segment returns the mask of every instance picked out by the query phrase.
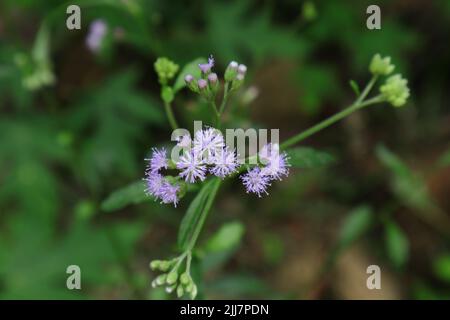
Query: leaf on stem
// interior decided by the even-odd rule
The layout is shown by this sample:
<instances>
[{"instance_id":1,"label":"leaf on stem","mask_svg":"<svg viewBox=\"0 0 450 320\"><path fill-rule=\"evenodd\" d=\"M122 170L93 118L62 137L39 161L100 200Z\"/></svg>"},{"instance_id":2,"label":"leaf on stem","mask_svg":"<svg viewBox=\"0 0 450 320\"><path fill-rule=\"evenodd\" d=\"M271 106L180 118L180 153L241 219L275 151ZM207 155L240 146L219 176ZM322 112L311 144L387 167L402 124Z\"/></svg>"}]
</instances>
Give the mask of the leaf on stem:
<instances>
[{"instance_id":1,"label":"leaf on stem","mask_svg":"<svg viewBox=\"0 0 450 320\"><path fill-rule=\"evenodd\" d=\"M309 168L324 167L333 164L336 160L334 156L326 152L316 150L312 148L306 147L298 147L287 150L289 158L289 162L293 168L300 168L304 169Z\"/></svg>"},{"instance_id":2,"label":"leaf on stem","mask_svg":"<svg viewBox=\"0 0 450 320\"><path fill-rule=\"evenodd\" d=\"M110 195L102 202L101 207L102 210L108 212L115 211L121 209L130 204L137 204L146 201L155 199L145 193L145 186L143 181L137 181L114 192Z\"/></svg>"},{"instance_id":3,"label":"leaf on stem","mask_svg":"<svg viewBox=\"0 0 450 320\"><path fill-rule=\"evenodd\" d=\"M358 96L362 93L361 92L359 86L356 81L352 80L351 79L349 83L350 85L350 86L355 93L357 97Z\"/></svg>"},{"instance_id":4,"label":"leaf on stem","mask_svg":"<svg viewBox=\"0 0 450 320\"><path fill-rule=\"evenodd\" d=\"M367 206L360 206L351 211L348 216L345 220L340 231L338 242L338 248L342 249L346 248L368 230L372 223L373 218L373 214L371 208Z\"/></svg>"},{"instance_id":5,"label":"leaf on stem","mask_svg":"<svg viewBox=\"0 0 450 320\"><path fill-rule=\"evenodd\" d=\"M203 185L203 186L191 203L188 208L185 215L182 220L178 234L178 244L180 248L185 249L190 239L190 237L193 233L197 224L200 220L202 214L208 199L211 193L215 188L215 184L221 180L215 179L211 179Z\"/></svg>"},{"instance_id":6,"label":"leaf on stem","mask_svg":"<svg viewBox=\"0 0 450 320\"><path fill-rule=\"evenodd\" d=\"M208 252L220 252L229 250L235 248L240 243L245 230L244 226L241 222L236 221L225 224L207 241L205 248Z\"/></svg>"}]
</instances>

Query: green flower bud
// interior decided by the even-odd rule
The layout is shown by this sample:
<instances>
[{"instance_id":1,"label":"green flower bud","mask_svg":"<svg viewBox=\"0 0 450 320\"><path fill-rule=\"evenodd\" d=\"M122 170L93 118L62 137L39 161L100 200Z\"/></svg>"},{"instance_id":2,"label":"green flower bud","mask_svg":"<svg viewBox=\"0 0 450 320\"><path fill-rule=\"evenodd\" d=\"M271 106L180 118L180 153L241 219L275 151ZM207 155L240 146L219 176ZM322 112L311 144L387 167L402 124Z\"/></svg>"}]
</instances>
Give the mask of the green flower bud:
<instances>
[{"instance_id":1,"label":"green flower bud","mask_svg":"<svg viewBox=\"0 0 450 320\"><path fill-rule=\"evenodd\" d=\"M176 287L176 285L172 285L174 286L167 286L165 289L166 292L170 294L171 293L173 292Z\"/></svg>"},{"instance_id":2,"label":"green flower bud","mask_svg":"<svg viewBox=\"0 0 450 320\"><path fill-rule=\"evenodd\" d=\"M194 284L195 283L192 282L188 283L185 287L185 291L189 293L193 290Z\"/></svg>"},{"instance_id":3,"label":"green flower bud","mask_svg":"<svg viewBox=\"0 0 450 320\"><path fill-rule=\"evenodd\" d=\"M238 72L238 63L232 60L226 69L224 76L225 81L228 82L232 81L235 79Z\"/></svg>"},{"instance_id":4,"label":"green flower bud","mask_svg":"<svg viewBox=\"0 0 450 320\"><path fill-rule=\"evenodd\" d=\"M167 277L166 282L167 284L171 285L175 283L176 283L176 282L178 278L178 273L175 271L173 271L169 273Z\"/></svg>"},{"instance_id":5,"label":"green flower bud","mask_svg":"<svg viewBox=\"0 0 450 320\"><path fill-rule=\"evenodd\" d=\"M184 292L183 286L182 285L178 285L177 290L177 297L180 298L183 296Z\"/></svg>"},{"instance_id":6,"label":"green flower bud","mask_svg":"<svg viewBox=\"0 0 450 320\"><path fill-rule=\"evenodd\" d=\"M167 276L166 274L161 274L163 275L158 276L155 280L156 285L162 285L166 282Z\"/></svg>"},{"instance_id":7,"label":"green flower bud","mask_svg":"<svg viewBox=\"0 0 450 320\"><path fill-rule=\"evenodd\" d=\"M165 57L160 57L162 58L158 58L154 64L154 67L159 79L160 84L164 85L175 76L179 69L179 66L167 58Z\"/></svg>"},{"instance_id":8,"label":"green flower bud","mask_svg":"<svg viewBox=\"0 0 450 320\"><path fill-rule=\"evenodd\" d=\"M242 74L237 74L236 78L234 79L232 83L231 90L236 90L241 86L244 81L244 75Z\"/></svg>"},{"instance_id":9,"label":"green flower bud","mask_svg":"<svg viewBox=\"0 0 450 320\"><path fill-rule=\"evenodd\" d=\"M154 260L150 262L150 268L153 270L159 270L161 263L161 261L159 260Z\"/></svg>"},{"instance_id":10,"label":"green flower bud","mask_svg":"<svg viewBox=\"0 0 450 320\"><path fill-rule=\"evenodd\" d=\"M160 263L159 270L164 271L162 272L168 271L172 264L170 261L161 261Z\"/></svg>"},{"instance_id":11,"label":"green flower bud","mask_svg":"<svg viewBox=\"0 0 450 320\"><path fill-rule=\"evenodd\" d=\"M194 284L190 293L190 296L193 301L197 295L198 291L197 293L197 286Z\"/></svg>"},{"instance_id":12,"label":"green flower bud","mask_svg":"<svg viewBox=\"0 0 450 320\"><path fill-rule=\"evenodd\" d=\"M391 62L391 58L390 57L386 57L382 58L380 54L375 54L370 64L369 68L370 72L374 75L388 75L393 72L393 71L395 67Z\"/></svg>"},{"instance_id":13,"label":"green flower bud","mask_svg":"<svg viewBox=\"0 0 450 320\"><path fill-rule=\"evenodd\" d=\"M403 78L399 73L395 75L391 76L386 80L385 84L380 87L380 91L386 100L394 106L399 107L404 105L410 95L410 91L407 85L407 80Z\"/></svg>"},{"instance_id":14,"label":"green flower bud","mask_svg":"<svg viewBox=\"0 0 450 320\"><path fill-rule=\"evenodd\" d=\"M186 273L181 274L180 278L180 282L184 285L186 285L190 283L191 281L190 275L189 274L185 272Z\"/></svg>"}]
</instances>

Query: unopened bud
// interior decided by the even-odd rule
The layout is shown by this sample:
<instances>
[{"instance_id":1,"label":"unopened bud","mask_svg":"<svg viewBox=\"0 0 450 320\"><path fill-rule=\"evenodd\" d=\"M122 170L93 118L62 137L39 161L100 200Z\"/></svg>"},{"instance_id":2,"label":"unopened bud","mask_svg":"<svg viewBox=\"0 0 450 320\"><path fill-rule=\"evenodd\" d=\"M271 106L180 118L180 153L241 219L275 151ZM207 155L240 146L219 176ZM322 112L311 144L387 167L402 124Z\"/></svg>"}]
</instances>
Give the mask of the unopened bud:
<instances>
[{"instance_id":1,"label":"unopened bud","mask_svg":"<svg viewBox=\"0 0 450 320\"><path fill-rule=\"evenodd\" d=\"M186 284L190 283L190 278L189 274L187 274L186 272L184 273L180 276L180 282L184 285L188 285Z\"/></svg>"},{"instance_id":2,"label":"unopened bud","mask_svg":"<svg viewBox=\"0 0 450 320\"><path fill-rule=\"evenodd\" d=\"M245 75L246 71L247 71L247 67L245 65L241 64L238 66L238 73L241 74Z\"/></svg>"},{"instance_id":3,"label":"unopened bud","mask_svg":"<svg viewBox=\"0 0 450 320\"><path fill-rule=\"evenodd\" d=\"M207 86L207 81L204 79L199 79L198 82L198 87L200 90L204 90Z\"/></svg>"},{"instance_id":4,"label":"unopened bud","mask_svg":"<svg viewBox=\"0 0 450 320\"><path fill-rule=\"evenodd\" d=\"M176 283L176 282L178 278L178 273L175 271L170 272L167 276L166 281L167 284L171 285L175 283Z\"/></svg>"}]
</instances>

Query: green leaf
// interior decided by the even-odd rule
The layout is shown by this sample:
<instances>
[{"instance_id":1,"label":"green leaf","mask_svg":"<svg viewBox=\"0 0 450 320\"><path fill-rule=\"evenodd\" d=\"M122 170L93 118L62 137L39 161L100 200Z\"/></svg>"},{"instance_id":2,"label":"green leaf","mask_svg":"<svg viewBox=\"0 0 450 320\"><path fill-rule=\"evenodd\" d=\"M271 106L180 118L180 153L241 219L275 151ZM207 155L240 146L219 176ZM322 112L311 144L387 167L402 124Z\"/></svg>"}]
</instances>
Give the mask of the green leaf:
<instances>
[{"instance_id":1,"label":"green leaf","mask_svg":"<svg viewBox=\"0 0 450 320\"><path fill-rule=\"evenodd\" d=\"M377 156L384 166L390 170L392 175L391 180L391 186L393 191L402 202L413 209L418 209L428 211L434 207L434 203L429 194L425 181L411 170L400 158L385 147L381 145L376 148Z\"/></svg>"},{"instance_id":2,"label":"green leaf","mask_svg":"<svg viewBox=\"0 0 450 320\"><path fill-rule=\"evenodd\" d=\"M188 208L185 215L182 220L179 230L178 235L178 244L180 248L185 249L190 239L190 235L194 232L195 227L200 220L202 214L208 199L209 195L217 188L221 180L214 178L204 184L203 186L191 203Z\"/></svg>"},{"instance_id":3,"label":"green leaf","mask_svg":"<svg viewBox=\"0 0 450 320\"><path fill-rule=\"evenodd\" d=\"M316 150L312 148L306 147L299 147L291 149L287 151L289 158L289 162L293 168L300 168L304 169L309 168L321 167L333 164L335 161L335 157L325 152Z\"/></svg>"},{"instance_id":4,"label":"green leaf","mask_svg":"<svg viewBox=\"0 0 450 320\"><path fill-rule=\"evenodd\" d=\"M352 80L351 79L349 83L353 91L355 92L356 96L359 96L361 92L360 91L359 85L358 85L356 81Z\"/></svg>"},{"instance_id":5,"label":"green leaf","mask_svg":"<svg viewBox=\"0 0 450 320\"><path fill-rule=\"evenodd\" d=\"M347 247L357 239L368 230L372 222L373 216L371 208L367 206L360 206L350 212L348 216L345 220L341 228L339 237L338 242L338 247L342 249Z\"/></svg>"},{"instance_id":6,"label":"green leaf","mask_svg":"<svg viewBox=\"0 0 450 320\"><path fill-rule=\"evenodd\" d=\"M409 242L406 236L402 230L392 221L388 221L385 225L386 239L386 244L388 257L395 267L399 268L403 267L408 258L409 252Z\"/></svg>"},{"instance_id":7,"label":"green leaf","mask_svg":"<svg viewBox=\"0 0 450 320\"><path fill-rule=\"evenodd\" d=\"M245 230L244 225L238 221L234 221L226 224L219 229L208 241L206 244L205 249L210 252L215 252L226 251L235 248L240 243Z\"/></svg>"},{"instance_id":8,"label":"green leaf","mask_svg":"<svg viewBox=\"0 0 450 320\"><path fill-rule=\"evenodd\" d=\"M440 257L435 261L433 265L434 273L441 279L447 282L448 283L450 283L450 255L448 254Z\"/></svg>"},{"instance_id":9,"label":"green leaf","mask_svg":"<svg viewBox=\"0 0 450 320\"><path fill-rule=\"evenodd\" d=\"M138 181L129 185L114 192L106 199L102 203L100 208L104 211L109 212L121 209L130 204L137 204L146 201L154 199L153 197L149 196L145 193L145 186L143 181Z\"/></svg>"},{"instance_id":10,"label":"green leaf","mask_svg":"<svg viewBox=\"0 0 450 320\"><path fill-rule=\"evenodd\" d=\"M185 80L184 79L186 75L190 74L195 78L200 78L201 74L201 72L198 66L198 64L205 63L207 59L203 58L197 58L184 66L182 70L179 74L177 78L173 87L173 93L177 92L186 86Z\"/></svg>"}]
</instances>

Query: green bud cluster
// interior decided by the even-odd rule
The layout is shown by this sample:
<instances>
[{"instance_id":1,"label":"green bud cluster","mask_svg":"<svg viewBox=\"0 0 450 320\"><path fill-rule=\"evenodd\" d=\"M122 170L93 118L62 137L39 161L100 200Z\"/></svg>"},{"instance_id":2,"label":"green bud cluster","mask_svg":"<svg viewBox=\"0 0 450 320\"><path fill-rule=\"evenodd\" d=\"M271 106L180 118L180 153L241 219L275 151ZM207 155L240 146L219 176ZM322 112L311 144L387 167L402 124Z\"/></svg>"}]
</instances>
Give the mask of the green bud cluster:
<instances>
[{"instance_id":1,"label":"green bud cluster","mask_svg":"<svg viewBox=\"0 0 450 320\"><path fill-rule=\"evenodd\" d=\"M152 282L152 287L165 286L166 293L176 292L178 299L186 295L193 299L197 296L198 291L197 287L190 274L186 267L183 273L179 274L179 268L181 263L184 259L186 255L183 255L171 260L154 260L150 262L150 268L155 271L161 271L166 273L161 274L155 278Z\"/></svg>"},{"instance_id":2,"label":"green bud cluster","mask_svg":"<svg viewBox=\"0 0 450 320\"><path fill-rule=\"evenodd\" d=\"M394 71L395 67L391 62L391 58L390 57L386 57L382 58L380 54L375 54L369 66L369 68L370 72L374 75L380 75L385 76L390 74Z\"/></svg>"},{"instance_id":3,"label":"green bud cluster","mask_svg":"<svg viewBox=\"0 0 450 320\"><path fill-rule=\"evenodd\" d=\"M399 107L404 105L410 95L410 91L407 85L408 81L399 74L395 75L391 76L386 80L385 84L380 87L380 91L384 98L391 104L395 107Z\"/></svg>"},{"instance_id":4,"label":"green bud cluster","mask_svg":"<svg viewBox=\"0 0 450 320\"><path fill-rule=\"evenodd\" d=\"M177 64L165 57L159 57L154 64L154 68L158 76L160 84L164 86L167 85L168 81L174 78L179 69L179 67Z\"/></svg>"}]
</instances>

